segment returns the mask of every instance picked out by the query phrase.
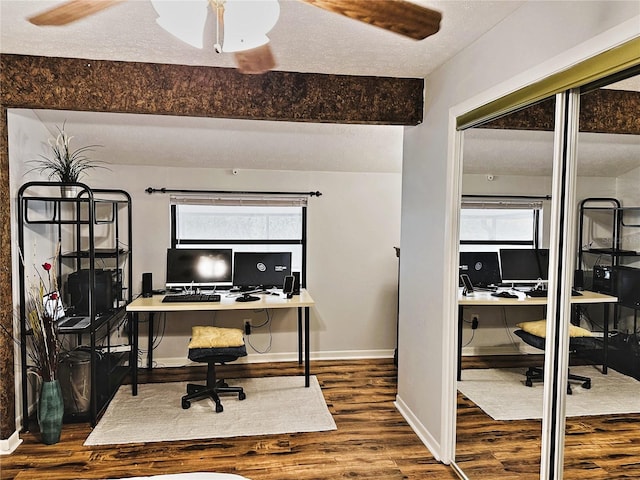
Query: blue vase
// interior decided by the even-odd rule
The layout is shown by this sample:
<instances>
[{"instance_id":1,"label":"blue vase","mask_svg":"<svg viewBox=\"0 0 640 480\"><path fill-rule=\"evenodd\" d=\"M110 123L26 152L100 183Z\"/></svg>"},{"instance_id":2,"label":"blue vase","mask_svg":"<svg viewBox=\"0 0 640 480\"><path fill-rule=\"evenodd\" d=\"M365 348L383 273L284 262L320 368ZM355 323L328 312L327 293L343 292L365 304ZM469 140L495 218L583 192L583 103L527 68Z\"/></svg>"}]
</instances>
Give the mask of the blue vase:
<instances>
[{"instance_id":1,"label":"blue vase","mask_svg":"<svg viewBox=\"0 0 640 480\"><path fill-rule=\"evenodd\" d=\"M64 411L63 396L58 379L50 381L42 382L40 395L37 410L37 416L40 429L42 442L46 444L55 444L60 440Z\"/></svg>"}]
</instances>

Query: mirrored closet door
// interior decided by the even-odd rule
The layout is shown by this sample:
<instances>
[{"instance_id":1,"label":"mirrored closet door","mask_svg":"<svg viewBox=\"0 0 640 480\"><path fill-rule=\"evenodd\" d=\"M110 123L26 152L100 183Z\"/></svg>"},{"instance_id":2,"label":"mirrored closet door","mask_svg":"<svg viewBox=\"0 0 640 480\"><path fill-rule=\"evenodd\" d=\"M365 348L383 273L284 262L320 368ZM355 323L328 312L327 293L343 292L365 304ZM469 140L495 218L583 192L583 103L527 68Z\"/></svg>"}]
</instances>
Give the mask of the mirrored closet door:
<instances>
[{"instance_id":1,"label":"mirrored closet door","mask_svg":"<svg viewBox=\"0 0 640 480\"><path fill-rule=\"evenodd\" d=\"M463 132L463 167L460 232L460 273L469 277L475 290L460 298L462 367L458 383L456 462L470 479L502 478L509 475L521 478L540 478L542 391L537 384L531 388L525 386L527 369L544 365L544 348L529 344L515 334L522 330L516 325L544 321L546 309L545 297L529 297L528 293L543 293L547 287L550 232L549 224L552 188L555 98L551 97L527 108L468 129Z\"/></svg>"},{"instance_id":2,"label":"mirrored closet door","mask_svg":"<svg viewBox=\"0 0 640 480\"><path fill-rule=\"evenodd\" d=\"M594 478L608 479L625 473L640 420L640 408L633 409L640 395L638 341L637 310L633 292L640 292L635 275L640 271L640 150L638 116L629 115L640 105L637 72L627 71L607 80L555 96L464 131L460 257L461 271L479 286L471 293L461 285L459 302L461 369L458 373L456 465L469 479L519 478L581 478L586 467ZM548 376L563 389L543 399L544 384L531 368L540 366L547 360ZM535 250L533 268L522 251L511 257L504 250ZM566 128L553 132L561 113L567 117ZM551 329L554 342L546 342L546 319L554 323ZM559 427L566 435L541 435ZM500 279L496 288L495 253L496 249ZM494 295L504 292L517 296L512 300ZM537 265L539 278L528 272ZM508 264L517 258L517 270ZM609 385L621 376L620 385ZM628 388L630 395L618 398Z\"/></svg>"}]
</instances>

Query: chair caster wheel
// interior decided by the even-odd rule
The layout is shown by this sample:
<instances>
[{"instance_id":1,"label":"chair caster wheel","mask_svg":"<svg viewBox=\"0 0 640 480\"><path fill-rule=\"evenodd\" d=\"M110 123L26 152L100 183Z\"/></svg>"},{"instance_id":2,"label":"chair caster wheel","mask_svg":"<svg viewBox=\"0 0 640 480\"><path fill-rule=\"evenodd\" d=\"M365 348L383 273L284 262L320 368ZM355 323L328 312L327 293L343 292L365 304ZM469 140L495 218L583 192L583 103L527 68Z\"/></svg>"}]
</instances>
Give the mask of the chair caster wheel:
<instances>
[{"instance_id":1,"label":"chair caster wheel","mask_svg":"<svg viewBox=\"0 0 640 480\"><path fill-rule=\"evenodd\" d=\"M223 411L223 407L221 403L216 403L216 405L215 409L216 413L219 413Z\"/></svg>"},{"instance_id":2,"label":"chair caster wheel","mask_svg":"<svg viewBox=\"0 0 640 480\"><path fill-rule=\"evenodd\" d=\"M238 396L239 400L244 400L246 398L246 394L244 392L240 392Z\"/></svg>"},{"instance_id":3,"label":"chair caster wheel","mask_svg":"<svg viewBox=\"0 0 640 480\"><path fill-rule=\"evenodd\" d=\"M185 409L189 409L191 404L189 400L187 400L183 399L181 403L182 408Z\"/></svg>"},{"instance_id":4,"label":"chair caster wheel","mask_svg":"<svg viewBox=\"0 0 640 480\"><path fill-rule=\"evenodd\" d=\"M531 379L527 378L525 382L525 385L528 387L532 387L533 385L533 383Z\"/></svg>"},{"instance_id":5,"label":"chair caster wheel","mask_svg":"<svg viewBox=\"0 0 640 480\"><path fill-rule=\"evenodd\" d=\"M589 379L582 384L582 388L586 389L590 389L591 387L591 382Z\"/></svg>"}]
</instances>

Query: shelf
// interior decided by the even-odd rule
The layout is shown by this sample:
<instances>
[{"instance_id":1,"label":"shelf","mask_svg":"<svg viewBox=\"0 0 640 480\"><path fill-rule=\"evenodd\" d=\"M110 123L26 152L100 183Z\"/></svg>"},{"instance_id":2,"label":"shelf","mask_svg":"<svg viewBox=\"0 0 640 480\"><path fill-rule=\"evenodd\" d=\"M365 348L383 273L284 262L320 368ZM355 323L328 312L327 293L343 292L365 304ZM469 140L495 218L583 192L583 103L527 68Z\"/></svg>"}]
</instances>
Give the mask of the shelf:
<instances>
[{"instance_id":1,"label":"shelf","mask_svg":"<svg viewBox=\"0 0 640 480\"><path fill-rule=\"evenodd\" d=\"M598 254L600 255L604 254L608 255L623 256L639 256L640 253L632 250L617 249L607 248L592 248L590 249L583 250L584 253Z\"/></svg>"},{"instance_id":2,"label":"shelf","mask_svg":"<svg viewBox=\"0 0 640 480\"><path fill-rule=\"evenodd\" d=\"M64 330L58 330L59 335L88 333L92 331L96 331L108 322L119 321L125 317L126 313L125 307L120 307L112 312L103 314L96 317L92 322L85 326L81 327L74 327L64 328ZM66 317L57 322L63 322L67 317Z\"/></svg>"},{"instance_id":3,"label":"shelf","mask_svg":"<svg viewBox=\"0 0 640 480\"><path fill-rule=\"evenodd\" d=\"M120 248L121 249L111 248L94 248L94 258L115 258L119 256L123 256L127 254L127 250ZM61 258L90 258L90 252L87 250L80 251L67 252L60 255Z\"/></svg>"}]
</instances>

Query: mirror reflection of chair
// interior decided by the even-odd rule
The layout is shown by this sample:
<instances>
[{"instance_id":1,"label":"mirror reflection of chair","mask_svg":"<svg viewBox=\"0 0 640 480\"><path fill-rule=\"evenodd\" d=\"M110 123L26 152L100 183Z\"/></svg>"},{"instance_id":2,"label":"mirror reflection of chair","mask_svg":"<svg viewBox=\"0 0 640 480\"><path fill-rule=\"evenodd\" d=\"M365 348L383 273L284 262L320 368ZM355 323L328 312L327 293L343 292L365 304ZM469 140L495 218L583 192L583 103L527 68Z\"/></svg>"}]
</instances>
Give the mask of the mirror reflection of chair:
<instances>
[{"instance_id":1,"label":"mirror reflection of chair","mask_svg":"<svg viewBox=\"0 0 640 480\"><path fill-rule=\"evenodd\" d=\"M187 394L182 397L181 404L183 409L189 409L191 401L210 397L215 402L215 412L223 412L223 407L219 395L223 393L233 393L238 394L238 400L244 400L246 396L242 387L231 387L222 379L218 379L216 373L216 365L231 362L247 354L241 329L201 326L197 326L192 328L192 336L189 346L188 358L195 362L207 363L206 385L192 384L187 384Z\"/></svg>"},{"instance_id":2,"label":"mirror reflection of chair","mask_svg":"<svg viewBox=\"0 0 640 480\"><path fill-rule=\"evenodd\" d=\"M527 344L536 348L545 351L546 318L538 321L524 322L517 324L520 329L513 332L518 336ZM595 342L591 332L580 327L570 325L569 332L570 339L569 344L569 349L571 353L577 353L581 351L595 348ZM544 377L544 371L542 367L529 367L525 374L526 378L525 383L526 387L532 387L534 381L542 381ZM569 369L568 376L568 380L581 382L582 388L591 389L591 378L584 376L572 374ZM567 394L572 394L571 384L567 382Z\"/></svg>"}]
</instances>

